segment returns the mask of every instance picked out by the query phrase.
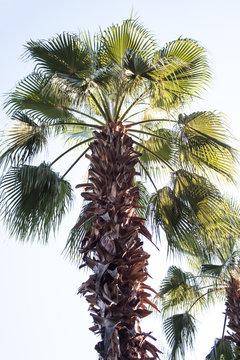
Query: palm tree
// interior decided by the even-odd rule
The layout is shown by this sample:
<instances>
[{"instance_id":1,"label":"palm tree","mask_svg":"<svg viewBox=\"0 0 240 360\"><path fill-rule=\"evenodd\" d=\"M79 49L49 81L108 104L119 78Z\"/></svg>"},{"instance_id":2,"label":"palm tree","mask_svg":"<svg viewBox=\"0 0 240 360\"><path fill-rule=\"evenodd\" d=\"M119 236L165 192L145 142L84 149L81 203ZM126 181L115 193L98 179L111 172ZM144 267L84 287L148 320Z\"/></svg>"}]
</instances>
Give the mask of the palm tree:
<instances>
[{"instance_id":1,"label":"palm tree","mask_svg":"<svg viewBox=\"0 0 240 360\"><path fill-rule=\"evenodd\" d=\"M50 231L57 229L72 200L72 188L66 177L69 172L85 155L90 161L87 181L76 186L83 189L84 206L76 225L71 231L65 249L73 259L92 270L92 275L80 286L79 293L86 296L94 324L91 329L102 338L95 347L101 359L131 359L158 358L159 350L148 340L152 338L151 332L143 332L140 327L140 319L152 313L147 306L157 308L149 299L152 288L145 283L149 275L147 269L149 254L144 251L141 235L152 241L151 235L145 226L143 216L149 215L153 230L159 234L159 225L166 230L170 246L180 252L196 256L200 250L205 251L214 246L218 239L217 232L235 231L235 225L229 220L234 218L228 204L209 179L234 181L235 172L235 152L227 143L230 136L221 114L208 111L178 115L178 110L195 97L200 95L210 79L210 73L204 49L194 40L180 38L159 48L154 38L138 21L130 19L119 25L113 25L91 39L88 33L77 35L65 33L49 40L29 41L26 46L26 56L35 62L34 71L17 85L16 89L9 94L6 104L8 112L16 124L6 135L0 160L5 170L1 183L1 199L3 219L11 234L21 240L38 239L47 242ZM70 141L70 146L53 161L34 165L33 161L50 140L63 133ZM61 175L53 170L57 162L73 149L78 149L79 153L73 163ZM168 181L170 174L174 185L158 190L157 182L160 178ZM156 193L148 197L142 182L148 180ZM141 176L141 183L135 181L135 176ZM141 198L140 193L147 196Z\"/></svg>"},{"instance_id":2,"label":"palm tree","mask_svg":"<svg viewBox=\"0 0 240 360\"><path fill-rule=\"evenodd\" d=\"M206 360L229 360L238 359L240 351L239 340L239 309L240 305L239 296L239 267L240 255L238 239L230 238L222 243L221 249L211 253L209 257L210 262L202 264L197 274L187 271L183 271L180 267L172 266L168 269L167 275L162 282L159 293L161 296L161 306L164 320L163 327L170 350L169 358L173 360L179 358L185 358L185 352L187 348L193 348L194 339L196 328L196 317L198 313L203 311L214 305L217 300L226 301L225 319L221 338L216 338L214 345L210 352L206 357ZM233 331L226 336L225 331L226 325Z\"/></svg>"}]
</instances>

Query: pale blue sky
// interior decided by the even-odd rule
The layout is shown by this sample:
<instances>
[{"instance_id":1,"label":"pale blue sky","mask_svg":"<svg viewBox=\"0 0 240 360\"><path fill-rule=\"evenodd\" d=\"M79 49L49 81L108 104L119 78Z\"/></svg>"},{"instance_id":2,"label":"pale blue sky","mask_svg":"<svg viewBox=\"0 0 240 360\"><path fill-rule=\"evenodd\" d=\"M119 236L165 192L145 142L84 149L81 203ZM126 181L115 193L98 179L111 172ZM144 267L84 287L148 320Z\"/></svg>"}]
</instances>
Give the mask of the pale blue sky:
<instances>
[{"instance_id":1,"label":"pale blue sky","mask_svg":"<svg viewBox=\"0 0 240 360\"><path fill-rule=\"evenodd\" d=\"M31 64L19 60L24 50L23 45L30 39L48 38L63 31L77 32L88 29L92 32L97 32L100 26L103 29L112 23L119 22L129 17L131 10L155 35L161 45L180 36L195 38L207 49L213 72L213 81L209 91L204 94L204 100L198 102L192 109L222 111L227 114L234 130L234 135L239 138L240 131L239 104L239 90L240 76L237 70L240 62L239 26L240 0L203 0L199 1L189 0L147 0L123 1L107 0L98 1L92 0L84 1L78 0L58 1L44 0L40 2L9 0L2 0L0 28L1 40L0 95L6 93L25 75L32 70ZM97 360L97 354L94 349L96 339L88 329L91 324L86 309L85 301L76 296L77 289L86 276L64 260L61 254L69 230L76 220L80 201L78 201L74 212L68 216L55 240L51 239L49 246L45 246L15 243L14 239L9 239L7 234L1 227L0 257L0 359L9 360L75 360L83 358L90 360ZM217 309L211 318L209 314L201 321L206 326L198 337L198 350L196 355L187 359L203 360L213 343L213 338L221 335L221 309ZM157 259L158 254L154 254L154 258L149 271L157 279L165 270ZM149 319L146 330L156 329L155 336L159 336L157 319ZM83 170L77 168L71 176L74 185L78 183ZM2 110L1 115L1 129L6 126L7 118ZM155 281L155 285L159 285L160 279Z\"/></svg>"}]
</instances>

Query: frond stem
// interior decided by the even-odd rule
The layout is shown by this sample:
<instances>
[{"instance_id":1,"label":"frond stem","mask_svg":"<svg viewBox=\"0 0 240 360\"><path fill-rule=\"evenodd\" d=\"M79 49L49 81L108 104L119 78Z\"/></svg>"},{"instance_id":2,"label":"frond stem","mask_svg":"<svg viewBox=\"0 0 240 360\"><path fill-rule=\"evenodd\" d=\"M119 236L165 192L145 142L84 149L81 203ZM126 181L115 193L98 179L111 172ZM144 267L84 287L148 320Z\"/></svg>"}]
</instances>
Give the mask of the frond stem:
<instances>
[{"instance_id":1,"label":"frond stem","mask_svg":"<svg viewBox=\"0 0 240 360\"><path fill-rule=\"evenodd\" d=\"M154 188L156 191L157 192L158 190L153 180L148 171L139 159L138 161L140 165L143 169L147 175Z\"/></svg>"},{"instance_id":2,"label":"frond stem","mask_svg":"<svg viewBox=\"0 0 240 360\"><path fill-rule=\"evenodd\" d=\"M81 145L94 139L94 137L92 137L79 143L75 145L68 149L60 155L49 165L50 167L55 163L61 158L69 152L79 146L81 146Z\"/></svg>"},{"instance_id":3,"label":"frond stem","mask_svg":"<svg viewBox=\"0 0 240 360\"><path fill-rule=\"evenodd\" d=\"M107 102L105 95L103 94L97 85L98 84L93 83L93 85L97 91L102 102L103 107L105 111L105 113L107 116L108 122L111 122L112 120L112 118L108 103Z\"/></svg>"},{"instance_id":4,"label":"frond stem","mask_svg":"<svg viewBox=\"0 0 240 360\"><path fill-rule=\"evenodd\" d=\"M70 171L76 164L86 153L90 148L89 146L84 152L83 150L83 152L76 160L68 169L62 176L61 179L63 179Z\"/></svg>"},{"instance_id":5,"label":"frond stem","mask_svg":"<svg viewBox=\"0 0 240 360\"><path fill-rule=\"evenodd\" d=\"M101 114L102 114L103 118L108 120L108 118L107 114L106 114L96 98L95 97L91 92L89 92L90 96L96 105Z\"/></svg>"},{"instance_id":6,"label":"frond stem","mask_svg":"<svg viewBox=\"0 0 240 360\"><path fill-rule=\"evenodd\" d=\"M135 132L144 134L152 136L163 140L168 142L172 143L172 141L163 137L160 136L156 134L147 132L140 130L135 130L131 129L130 132Z\"/></svg>"},{"instance_id":7,"label":"frond stem","mask_svg":"<svg viewBox=\"0 0 240 360\"><path fill-rule=\"evenodd\" d=\"M128 113L139 101L146 93L147 92L143 92L140 96L135 99L127 109L121 117L120 119L123 123L125 121L124 119L125 117Z\"/></svg>"},{"instance_id":8,"label":"frond stem","mask_svg":"<svg viewBox=\"0 0 240 360\"><path fill-rule=\"evenodd\" d=\"M150 120L145 120L133 123L131 123L125 126L127 127L125 128L129 128L133 126L145 123L152 122L170 122L177 123L177 121L168 119L148 119Z\"/></svg>"},{"instance_id":9,"label":"frond stem","mask_svg":"<svg viewBox=\"0 0 240 360\"><path fill-rule=\"evenodd\" d=\"M49 126L67 125L73 125L80 126L93 127L91 128L101 129L102 127L102 126L90 124L88 123L83 123L77 122L79 123L72 122L68 123L64 122L62 123L58 123L50 124Z\"/></svg>"},{"instance_id":10,"label":"frond stem","mask_svg":"<svg viewBox=\"0 0 240 360\"><path fill-rule=\"evenodd\" d=\"M222 341L224 339L224 335L226 326L227 318L227 314L225 314L223 327L222 336Z\"/></svg>"},{"instance_id":11,"label":"frond stem","mask_svg":"<svg viewBox=\"0 0 240 360\"><path fill-rule=\"evenodd\" d=\"M220 289L214 289L210 290L203 294L196 300L195 300L188 310L186 311L189 312L190 312L194 305L202 298L210 293L218 291ZM224 289L226 288L221 288Z\"/></svg>"},{"instance_id":12,"label":"frond stem","mask_svg":"<svg viewBox=\"0 0 240 360\"><path fill-rule=\"evenodd\" d=\"M72 108L64 107L63 107L64 109L70 111L75 112L83 116L85 116L95 121L101 125L104 125L101 121L92 116L78 110Z\"/></svg>"}]
</instances>

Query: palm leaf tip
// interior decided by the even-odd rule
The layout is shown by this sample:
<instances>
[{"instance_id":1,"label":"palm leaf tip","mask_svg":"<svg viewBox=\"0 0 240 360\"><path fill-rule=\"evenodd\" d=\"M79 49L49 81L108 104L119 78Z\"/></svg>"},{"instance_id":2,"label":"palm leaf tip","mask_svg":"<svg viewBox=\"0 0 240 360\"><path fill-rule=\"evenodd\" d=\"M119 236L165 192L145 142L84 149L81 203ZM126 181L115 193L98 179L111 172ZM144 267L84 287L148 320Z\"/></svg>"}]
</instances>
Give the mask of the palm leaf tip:
<instances>
[{"instance_id":1,"label":"palm leaf tip","mask_svg":"<svg viewBox=\"0 0 240 360\"><path fill-rule=\"evenodd\" d=\"M69 208L72 198L72 192L70 184L66 181L60 178L58 174L54 173L45 162L38 166L25 165L20 167L13 167L3 176L0 187L1 191L1 213L4 222L10 230L10 234L15 236L21 240L27 240L37 238L46 242L51 230L55 231L58 227L64 215Z\"/></svg>"},{"instance_id":2,"label":"palm leaf tip","mask_svg":"<svg viewBox=\"0 0 240 360\"><path fill-rule=\"evenodd\" d=\"M170 347L170 357L172 360L176 360L181 358L185 359L185 352L188 347L192 349L195 336L196 329L195 324L195 320L193 316L186 312L187 313L177 314L171 317L166 319L163 324L163 329L168 343Z\"/></svg>"}]
</instances>

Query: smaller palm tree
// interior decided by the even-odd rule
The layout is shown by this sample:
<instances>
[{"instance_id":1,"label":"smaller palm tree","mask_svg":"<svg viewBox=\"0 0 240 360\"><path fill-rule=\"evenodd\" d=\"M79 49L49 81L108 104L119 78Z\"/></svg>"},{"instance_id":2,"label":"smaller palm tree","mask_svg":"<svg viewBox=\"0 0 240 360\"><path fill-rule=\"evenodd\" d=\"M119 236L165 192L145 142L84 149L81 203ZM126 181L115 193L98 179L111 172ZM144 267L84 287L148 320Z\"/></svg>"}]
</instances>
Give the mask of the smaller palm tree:
<instances>
[{"instance_id":1,"label":"smaller palm tree","mask_svg":"<svg viewBox=\"0 0 240 360\"><path fill-rule=\"evenodd\" d=\"M168 269L167 275L162 281L159 292L161 299L156 297L156 301L162 310L164 320L163 327L166 339L170 349L168 358L172 360L185 358L185 353L187 349L193 349L196 330L196 317L198 313L206 310L218 300L226 301L225 321L221 338L215 340L214 346L206 357L206 360L229 360L238 359L239 347L239 309L240 305L239 288L239 280L235 277L239 269L240 253L237 239L232 238L224 242L221 247L216 247L208 256L210 261L201 265L199 270L196 275L192 272L188 271L183 271L180 267L172 266ZM229 321L227 326L234 332L225 337L225 330L227 318Z\"/></svg>"}]
</instances>

